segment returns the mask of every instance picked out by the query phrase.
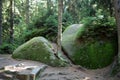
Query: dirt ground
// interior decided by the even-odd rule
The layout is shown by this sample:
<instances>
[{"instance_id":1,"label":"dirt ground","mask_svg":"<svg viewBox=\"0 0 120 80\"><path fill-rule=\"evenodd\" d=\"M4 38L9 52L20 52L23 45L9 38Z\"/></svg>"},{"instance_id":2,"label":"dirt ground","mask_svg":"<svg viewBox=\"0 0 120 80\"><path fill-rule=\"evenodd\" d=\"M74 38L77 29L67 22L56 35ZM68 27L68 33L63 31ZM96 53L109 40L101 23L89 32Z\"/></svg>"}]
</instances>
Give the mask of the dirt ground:
<instances>
[{"instance_id":1,"label":"dirt ground","mask_svg":"<svg viewBox=\"0 0 120 80\"><path fill-rule=\"evenodd\" d=\"M109 77L111 76L109 75L111 66L106 67L106 68L94 70L90 70L86 69L84 70L74 66L72 68L71 66L67 67L52 67L48 66L43 72L38 80L120 80L120 74L117 75L113 77ZM22 63L26 65L32 65L36 66L34 65L38 66L43 65L42 63L33 61L25 60L15 60L11 58L11 55L0 55L0 68L1 68L7 65L17 64ZM0 80L4 80L6 79L2 79L2 75L0 78Z\"/></svg>"}]
</instances>

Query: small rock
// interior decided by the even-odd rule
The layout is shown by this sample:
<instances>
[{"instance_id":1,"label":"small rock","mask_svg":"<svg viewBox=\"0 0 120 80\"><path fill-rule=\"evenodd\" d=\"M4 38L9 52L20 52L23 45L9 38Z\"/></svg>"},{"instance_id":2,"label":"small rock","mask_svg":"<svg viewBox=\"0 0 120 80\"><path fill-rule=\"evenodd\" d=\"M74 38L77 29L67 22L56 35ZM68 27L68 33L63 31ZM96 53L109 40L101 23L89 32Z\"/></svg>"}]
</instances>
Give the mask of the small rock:
<instances>
[{"instance_id":1,"label":"small rock","mask_svg":"<svg viewBox=\"0 0 120 80\"><path fill-rule=\"evenodd\" d=\"M16 67L21 67L25 65L22 63L18 64L17 63Z\"/></svg>"},{"instance_id":2,"label":"small rock","mask_svg":"<svg viewBox=\"0 0 120 80\"><path fill-rule=\"evenodd\" d=\"M59 72L58 75L67 75L68 73L63 72Z\"/></svg>"},{"instance_id":3,"label":"small rock","mask_svg":"<svg viewBox=\"0 0 120 80\"><path fill-rule=\"evenodd\" d=\"M120 78L120 75L117 75L118 78Z\"/></svg>"},{"instance_id":4,"label":"small rock","mask_svg":"<svg viewBox=\"0 0 120 80\"><path fill-rule=\"evenodd\" d=\"M98 76L94 77L98 79L99 77Z\"/></svg>"},{"instance_id":5,"label":"small rock","mask_svg":"<svg viewBox=\"0 0 120 80\"><path fill-rule=\"evenodd\" d=\"M76 76L75 79L75 80L80 78Z\"/></svg>"},{"instance_id":6,"label":"small rock","mask_svg":"<svg viewBox=\"0 0 120 80\"><path fill-rule=\"evenodd\" d=\"M55 75L55 73L48 73L47 76L51 76Z\"/></svg>"},{"instance_id":7,"label":"small rock","mask_svg":"<svg viewBox=\"0 0 120 80\"><path fill-rule=\"evenodd\" d=\"M42 78L48 75L46 72L44 75L43 73L40 77Z\"/></svg>"},{"instance_id":8,"label":"small rock","mask_svg":"<svg viewBox=\"0 0 120 80\"><path fill-rule=\"evenodd\" d=\"M83 80L90 80L90 77L84 77Z\"/></svg>"},{"instance_id":9,"label":"small rock","mask_svg":"<svg viewBox=\"0 0 120 80\"><path fill-rule=\"evenodd\" d=\"M70 78L66 77L62 77L66 80L73 80L75 79L68 77Z\"/></svg>"},{"instance_id":10,"label":"small rock","mask_svg":"<svg viewBox=\"0 0 120 80\"><path fill-rule=\"evenodd\" d=\"M74 72L77 72L75 69Z\"/></svg>"}]
</instances>

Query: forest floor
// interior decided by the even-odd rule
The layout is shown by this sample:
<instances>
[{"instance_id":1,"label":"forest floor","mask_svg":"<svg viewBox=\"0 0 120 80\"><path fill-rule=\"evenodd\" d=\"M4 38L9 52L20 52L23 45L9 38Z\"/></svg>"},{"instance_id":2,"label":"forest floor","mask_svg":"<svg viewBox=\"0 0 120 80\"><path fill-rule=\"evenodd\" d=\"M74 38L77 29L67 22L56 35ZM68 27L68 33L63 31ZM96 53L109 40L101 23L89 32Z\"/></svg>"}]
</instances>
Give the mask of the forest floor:
<instances>
[{"instance_id":1,"label":"forest floor","mask_svg":"<svg viewBox=\"0 0 120 80\"><path fill-rule=\"evenodd\" d=\"M117 76L111 77L109 73L110 73L111 65L108 65L110 66L101 69L91 70L86 69L84 70L74 66L72 67L73 66L63 67L54 67L48 66L42 73L39 79L37 80L120 80L120 74L115 75ZM43 65L42 63L34 61L24 60L16 60L11 58L11 55L0 55L0 68L1 68L7 65L17 64L22 63L26 65L34 65L38 66ZM0 80L5 80L7 79L2 78L1 73L0 75Z\"/></svg>"}]
</instances>

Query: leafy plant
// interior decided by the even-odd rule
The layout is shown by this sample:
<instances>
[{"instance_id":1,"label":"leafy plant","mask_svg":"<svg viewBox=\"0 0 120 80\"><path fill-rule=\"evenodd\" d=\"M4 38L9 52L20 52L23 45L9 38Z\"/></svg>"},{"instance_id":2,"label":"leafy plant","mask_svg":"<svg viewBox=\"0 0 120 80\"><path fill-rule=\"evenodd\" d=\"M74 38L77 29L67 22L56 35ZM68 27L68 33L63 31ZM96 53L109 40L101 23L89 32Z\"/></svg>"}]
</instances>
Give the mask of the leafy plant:
<instances>
[{"instance_id":1,"label":"leafy plant","mask_svg":"<svg viewBox=\"0 0 120 80\"><path fill-rule=\"evenodd\" d=\"M16 46L12 44L5 43L1 46L0 47L0 54L12 54L14 49L16 48Z\"/></svg>"}]
</instances>

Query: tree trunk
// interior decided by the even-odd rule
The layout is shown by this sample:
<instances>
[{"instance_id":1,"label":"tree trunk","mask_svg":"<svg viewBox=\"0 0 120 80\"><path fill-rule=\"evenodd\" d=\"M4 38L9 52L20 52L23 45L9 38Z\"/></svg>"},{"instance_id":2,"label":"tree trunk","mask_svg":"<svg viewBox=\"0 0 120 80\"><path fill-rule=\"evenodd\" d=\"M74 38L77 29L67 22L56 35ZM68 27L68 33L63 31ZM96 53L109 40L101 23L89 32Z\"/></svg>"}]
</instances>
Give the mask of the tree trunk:
<instances>
[{"instance_id":1,"label":"tree trunk","mask_svg":"<svg viewBox=\"0 0 120 80\"><path fill-rule=\"evenodd\" d=\"M53 15L54 11L53 13L53 9L50 8L53 7L53 3L52 0L47 0L47 15L50 16L48 15Z\"/></svg>"},{"instance_id":2,"label":"tree trunk","mask_svg":"<svg viewBox=\"0 0 120 80\"><path fill-rule=\"evenodd\" d=\"M51 1L52 0L47 0L47 10L48 12L51 8L51 3L50 5Z\"/></svg>"},{"instance_id":3,"label":"tree trunk","mask_svg":"<svg viewBox=\"0 0 120 80\"><path fill-rule=\"evenodd\" d=\"M29 22L29 0L26 0L26 24L28 28Z\"/></svg>"},{"instance_id":4,"label":"tree trunk","mask_svg":"<svg viewBox=\"0 0 120 80\"><path fill-rule=\"evenodd\" d=\"M112 18L113 14L113 0L110 0L109 9L110 15Z\"/></svg>"},{"instance_id":5,"label":"tree trunk","mask_svg":"<svg viewBox=\"0 0 120 80\"><path fill-rule=\"evenodd\" d=\"M58 46L58 50L57 50L59 54L59 51L61 51L61 47L62 35L62 19L63 7L63 0L58 0L58 41L57 39Z\"/></svg>"},{"instance_id":6,"label":"tree trunk","mask_svg":"<svg viewBox=\"0 0 120 80\"><path fill-rule=\"evenodd\" d=\"M117 24L118 37L118 62L120 65L120 0L114 0L114 6L115 12L115 16Z\"/></svg>"},{"instance_id":7,"label":"tree trunk","mask_svg":"<svg viewBox=\"0 0 120 80\"><path fill-rule=\"evenodd\" d=\"M2 0L0 0L0 47L2 43Z\"/></svg>"},{"instance_id":8,"label":"tree trunk","mask_svg":"<svg viewBox=\"0 0 120 80\"><path fill-rule=\"evenodd\" d=\"M14 39L13 34L14 34L13 23L13 0L10 0L10 43L13 43Z\"/></svg>"}]
</instances>

